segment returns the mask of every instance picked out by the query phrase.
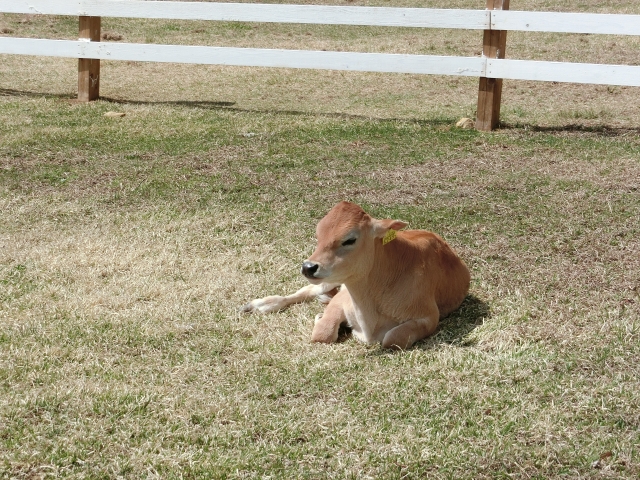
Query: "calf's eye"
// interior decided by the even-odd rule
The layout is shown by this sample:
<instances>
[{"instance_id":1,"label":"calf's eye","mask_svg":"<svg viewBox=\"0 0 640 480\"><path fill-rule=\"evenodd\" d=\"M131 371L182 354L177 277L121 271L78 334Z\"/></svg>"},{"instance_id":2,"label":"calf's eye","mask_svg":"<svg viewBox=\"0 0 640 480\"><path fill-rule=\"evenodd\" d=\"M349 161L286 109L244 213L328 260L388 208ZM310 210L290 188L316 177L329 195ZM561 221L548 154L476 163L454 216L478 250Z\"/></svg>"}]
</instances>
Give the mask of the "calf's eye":
<instances>
[{"instance_id":1,"label":"calf's eye","mask_svg":"<svg viewBox=\"0 0 640 480\"><path fill-rule=\"evenodd\" d=\"M342 246L347 246L355 244L355 243L357 239L355 238L351 238L346 240L342 243Z\"/></svg>"}]
</instances>

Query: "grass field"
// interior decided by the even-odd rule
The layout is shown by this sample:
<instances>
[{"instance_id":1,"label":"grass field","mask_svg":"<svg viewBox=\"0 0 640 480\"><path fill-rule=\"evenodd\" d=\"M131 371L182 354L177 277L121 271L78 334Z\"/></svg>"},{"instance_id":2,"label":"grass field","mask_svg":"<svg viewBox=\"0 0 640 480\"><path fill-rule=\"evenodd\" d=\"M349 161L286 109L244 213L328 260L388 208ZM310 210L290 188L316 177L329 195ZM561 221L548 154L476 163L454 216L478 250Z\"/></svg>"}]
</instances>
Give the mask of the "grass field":
<instances>
[{"instance_id":1,"label":"grass field","mask_svg":"<svg viewBox=\"0 0 640 480\"><path fill-rule=\"evenodd\" d=\"M77 61L0 55L0 478L462 478L639 478L640 469L640 88L505 82L502 128L491 135L453 127L461 116L473 117L478 79L103 62L101 100L87 105L74 103ZM291 292L305 284L298 265L312 250L315 224L333 204L344 199L359 203L374 216L397 218L441 234L460 253L472 271L471 293L461 308L444 321L436 335L405 352L391 352L347 338L332 346L310 344L309 336L319 304L306 304L266 316L240 314L238 308L251 298ZM406 30L144 21L103 19L103 29L130 41L143 41L473 55L480 49L481 32L418 32ZM614 37L510 34L507 55L513 58L540 58L634 64L640 61L639 40ZM0 15L0 30L11 36L78 37L75 18ZM512 2L511 8L640 13L636 2ZM483 8L482 1L393 3L397 5ZM125 113L123 118L104 117L109 110Z\"/></svg>"}]
</instances>

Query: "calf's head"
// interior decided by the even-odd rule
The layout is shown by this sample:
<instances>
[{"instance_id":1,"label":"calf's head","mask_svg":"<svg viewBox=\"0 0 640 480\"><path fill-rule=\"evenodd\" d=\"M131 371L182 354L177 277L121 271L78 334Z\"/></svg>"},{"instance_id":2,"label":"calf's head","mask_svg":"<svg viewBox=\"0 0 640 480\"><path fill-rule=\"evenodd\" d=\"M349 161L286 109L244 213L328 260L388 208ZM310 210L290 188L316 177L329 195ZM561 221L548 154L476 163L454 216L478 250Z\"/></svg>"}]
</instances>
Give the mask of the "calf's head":
<instances>
[{"instance_id":1,"label":"calf's head","mask_svg":"<svg viewBox=\"0 0 640 480\"><path fill-rule=\"evenodd\" d=\"M376 242L382 244L382 239L391 229L398 230L408 226L405 222L387 219L381 220L375 219L368 215L357 205L347 202L341 202L330 210L326 216L319 222L316 230L317 244L315 251L302 265L301 273L313 284L326 283L344 283L352 279L369 274L375 259Z\"/></svg>"}]
</instances>

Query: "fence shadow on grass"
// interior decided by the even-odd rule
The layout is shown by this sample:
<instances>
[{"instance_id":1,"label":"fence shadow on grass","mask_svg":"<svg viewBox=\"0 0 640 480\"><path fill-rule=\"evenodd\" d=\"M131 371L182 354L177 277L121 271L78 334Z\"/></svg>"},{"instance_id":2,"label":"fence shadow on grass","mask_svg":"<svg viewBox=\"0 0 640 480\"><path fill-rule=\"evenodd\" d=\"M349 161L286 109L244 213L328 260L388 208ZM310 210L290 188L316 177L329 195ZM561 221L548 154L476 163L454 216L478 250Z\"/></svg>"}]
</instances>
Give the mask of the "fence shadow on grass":
<instances>
[{"instance_id":1,"label":"fence shadow on grass","mask_svg":"<svg viewBox=\"0 0 640 480\"><path fill-rule=\"evenodd\" d=\"M100 96L100 100L118 105L140 105L151 106L155 105L178 106L211 110L222 110L245 113L281 115L318 116L359 120L369 120L392 121L402 120L435 127L451 125L453 121L451 118L426 119L410 118L376 117L336 112L326 112L294 110L262 109L252 109L236 107L236 102L230 101L203 101L199 100L189 101L185 100L165 101L123 100ZM640 127L624 127L599 124L595 125L570 124L545 126L526 123L515 123L501 122L499 128L505 130L524 130L551 134L560 133L594 134L598 136L609 137L625 136L631 134L640 136ZM38 98L45 97L76 103L75 94L59 94L0 88L0 96L8 96Z\"/></svg>"},{"instance_id":2,"label":"fence shadow on grass","mask_svg":"<svg viewBox=\"0 0 640 480\"><path fill-rule=\"evenodd\" d=\"M407 121L424 125L435 126L452 125L453 119L430 119L383 117L376 117L363 115L335 112L309 111L284 109L266 109L254 108L256 109L236 107L236 102L214 101L132 101L113 99L105 97L100 97L101 100L107 101L115 104L132 105L151 105L180 106L194 108L213 110L222 110L242 113L280 115L299 116L319 116L323 117L360 120L399 121Z\"/></svg>"},{"instance_id":3,"label":"fence shadow on grass","mask_svg":"<svg viewBox=\"0 0 640 480\"><path fill-rule=\"evenodd\" d=\"M17 90L8 88L0 88L0 96L9 97L47 98L63 100L70 101L76 98L75 95L69 94L52 93L42 92L37 92Z\"/></svg>"},{"instance_id":4,"label":"fence shadow on grass","mask_svg":"<svg viewBox=\"0 0 640 480\"><path fill-rule=\"evenodd\" d=\"M450 118L429 119L384 117L377 117L336 112L309 111L278 109L253 109L236 107L236 102L228 101L160 101L128 100L115 99L101 96L100 100L118 105L151 106L157 105L176 106L209 110L222 110L242 113L299 116L316 116L345 119L383 121L406 121L433 127L452 125L454 120ZM0 88L0 96L8 96L38 98L46 97L81 105L76 99L74 95L68 94L58 94L17 90L13 89Z\"/></svg>"},{"instance_id":5,"label":"fence shadow on grass","mask_svg":"<svg viewBox=\"0 0 640 480\"><path fill-rule=\"evenodd\" d=\"M576 124L576 123L560 125L542 126L526 123L517 123L513 124L501 122L499 128L505 130L524 130L537 133L547 133L551 134L560 133L593 134L598 136L607 137L614 137L625 136L630 134L635 135L640 135L640 127L635 127L613 126L601 124L591 125Z\"/></svg>"},{"instance_id":6,"label":"fence shadow on grass","mask_svg":"<svg viewBox=\"0 0 640 480\"><path fill-rule=\"evenodd\" d=\"M262 109L251 109L236 107L236 102L228 101L155 101L127 100L115 99L107 97L100 97L100 100L118 105L143 105L147 106L160 105L177 106L213 110L224 110L236 112L247 113L281 115L318 116L359 120L395 121L400 120L413 122L421 125L437 127L450 126L454 120L450 118L426 119L410 118L376 117L336 112L326 112L294 110ZM598 125L566 124L543 126L526 123L516 123L500 122L500 129L507 130L524 130L552 134L561 133L590 134L605 137L616 137L630 135L640 135L640 127L624 127L599 124ZM0 96L8 96L38 98L45 97L76 103L75 94L57 94L42 92L25 91L5 88L0 88Z\"/></svg>"}]
</instances>

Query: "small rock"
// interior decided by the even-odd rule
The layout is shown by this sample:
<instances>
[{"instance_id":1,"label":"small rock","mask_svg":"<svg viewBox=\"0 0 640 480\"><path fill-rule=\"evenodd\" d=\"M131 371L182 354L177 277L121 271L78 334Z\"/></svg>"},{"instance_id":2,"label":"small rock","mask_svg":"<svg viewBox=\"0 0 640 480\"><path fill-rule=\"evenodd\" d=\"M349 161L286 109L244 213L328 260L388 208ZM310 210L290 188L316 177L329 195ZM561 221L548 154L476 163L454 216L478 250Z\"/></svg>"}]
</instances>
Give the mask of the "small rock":
<instances>
[{"instance_id":1,"label":"small rock","mask_svg":"<svg viewBox=\"0 0 640 480\"><path fill-rule=\"evenodd\" d=\"M119 41L123 39L123 36L117 33L113 32L108 32L109 31L102 33L101 39L105 40L110 41Z\"/></svg>"},{"instance_id":2,"label":"small rock","mask_svg":"<svg viewBox=\"0 0 640 480\"><path fill-rule=\"evenodd\" d=\"M473 129L475 125L475 122L471 119L466 117L461 119L456 123L456 127L458 127L464 129Z\"/></svg>"},{"instance_id":3,"label":"small rock","mask_svg":"<svg viewBox=\"0 0 640 480\"><path fill-rule=\"evenodd\" d=\"M610 458L614 455L613 454L611 451L606 451L600 455L600 459L602 460Z\"/></svg>"},{"instance_id":4,"label":"small rock","mask_svg":"<svg viewBox=\"0 0 640 480\"><path fill-rule=\"evenodd\" d=\"M117 112L109 111L104 114L105 117L124 117L126 113L122 112Z\"/></svg>"}]
</instances>

